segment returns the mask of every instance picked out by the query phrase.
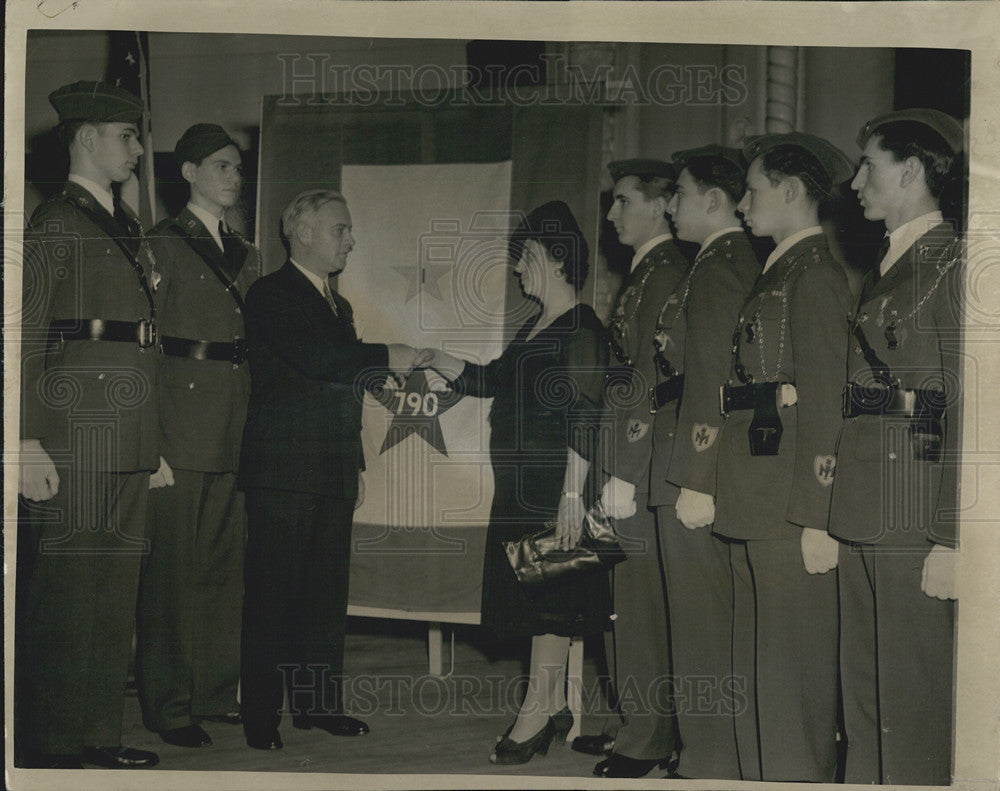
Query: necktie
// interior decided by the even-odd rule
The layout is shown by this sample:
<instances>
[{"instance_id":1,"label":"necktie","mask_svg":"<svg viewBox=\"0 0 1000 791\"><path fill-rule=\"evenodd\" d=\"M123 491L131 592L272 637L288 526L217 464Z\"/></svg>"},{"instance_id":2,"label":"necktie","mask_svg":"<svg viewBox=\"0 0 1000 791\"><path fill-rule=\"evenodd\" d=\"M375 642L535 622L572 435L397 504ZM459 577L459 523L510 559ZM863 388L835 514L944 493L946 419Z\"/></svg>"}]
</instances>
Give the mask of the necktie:
<instances>
[{"instance_id":1,"label":"necktie","mask_svg":"<svg viewBox=\"0 0 1000 791\"><path fill-rule=\"evenodd\" d=\"M136 231L130 219L124 210L119 200L115 199L113 206L114 209L113 216L122 233L121 237L125 242L131 251L134 257L137 253L139 248L139 244Z\"/></svg>"},{"instance_id":2,"label":"necktie","mask_svg":"<svg viewBox=\"0 0 1000 791\"><path fill-rule=\"evenodd\" d=\"M328 283L324 281L323 286L323 295L333 312L335 316L340 316L331 290Z\"/></svg>"},{"instance_id":3,"label":"necktie","mask_svg":"<svg viewBox=\"0 0 1000 791\"><path fill-rule=\"evenodd\" d=\"M876 280L882 276L882 263L888 254L890 249L890 238L887 233L883 238L876 255L874 272Z\"/></svg>"}]
</instances>

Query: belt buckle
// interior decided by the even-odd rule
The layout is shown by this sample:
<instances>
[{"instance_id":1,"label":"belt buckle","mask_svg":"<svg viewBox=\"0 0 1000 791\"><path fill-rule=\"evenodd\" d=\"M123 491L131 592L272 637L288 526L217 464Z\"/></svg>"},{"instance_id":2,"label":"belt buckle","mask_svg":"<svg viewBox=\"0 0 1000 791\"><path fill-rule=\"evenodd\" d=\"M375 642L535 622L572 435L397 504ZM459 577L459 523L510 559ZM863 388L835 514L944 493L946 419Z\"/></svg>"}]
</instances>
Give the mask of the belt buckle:
<instances>
[{"instance_id":1,"label":"belt buckle","mask_svg":"<svg viewBox=\"0 0 1000 791\"><path fill-rule=\"evenodd\" d=\"M248 345L245 339L239 338L233 340L233 348L232 363L234 366L238 366L246 362L248 349Z\"/></svg>"},{"instance_id":2,"label":"belt buckle","mask_svg":"<svg viewBox=\"0 0 1000 791\"><path fill-rule=\"evenodd\" d=\"M657 413L658 407L656 395L656 386L648 388L648 403L649 413L654 416Z\"/></svg>"},{"instance_id":3,"label":"belt buckle","mask_svg":"<svg viewBox=\"0 0 1000 791\"><path fill-rule=\"evenodd\" d=\"M719 388L719 400L720 414L724 419L728 419L729 414L725 408L725 393L726 385L721 385Z\"/></svg>"},{"instance_id":4,"label":"belt buckle","mask_svg":"<svg viewBox=\"0 0 1000 791\"><path fill-rule=\"evenodd\" d=\"M143 349L152 347L156 344L157 336L157 331L155 321L141 318L136 323L137 333L137 339L139 347Z\"/></svg>"}]
</instances>

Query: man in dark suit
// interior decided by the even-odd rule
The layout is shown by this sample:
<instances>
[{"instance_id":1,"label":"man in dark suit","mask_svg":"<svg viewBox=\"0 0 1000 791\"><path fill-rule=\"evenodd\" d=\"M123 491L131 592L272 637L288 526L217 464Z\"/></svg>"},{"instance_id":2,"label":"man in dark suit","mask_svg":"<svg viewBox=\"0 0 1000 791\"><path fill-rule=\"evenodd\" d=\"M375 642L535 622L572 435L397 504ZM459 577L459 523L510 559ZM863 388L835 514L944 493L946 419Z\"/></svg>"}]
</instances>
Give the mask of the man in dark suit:
<instances>
[{"instance_id":1,"label":"man in dark suit","mask_svg":"<svg viewBox=\"0 0 1000 791\"><path fill-rule=\"evenodd\" d=\"M961 123L936 110L910 109L875 118L860 130L861 164L853 183L867 219L884 221L887 235L877 270L867 275L854 319L848 362L848 381L830 517L830 532L842 541L840 556L841 672L847 744L845 782L947 785L951 780L955 571L958 542L958 487L963 369L961 334L962 265L960 241L940 210L945 190L961 184L964 134Z\"/></svg>"},{"instance_id":2,"label":"man in dark suit","mask_svg":"<svg viewBox=\"0 0 1000 791\"><path fill-rule=\"evenodd\" d=\"M848 158L824 139L799 133L765 135L749 141L743 152L749 165L745 195L737 206L754 235L771 237L777 245L741 309L733 336L731 370L723 391L714 531L729 538L733 579L733 675L746 691L746 704L735 711L741 775L746 780L831 782L835 779L837 746L837 576L837 542L826 533L845 366L847 317L852 299L843 267L832 257L818 218L819 202L852 173Z\"/></svg>"},{"instance_id":3,"label":"man in dark suit","mask_svg":"<svg viewBox=\"0 0 1000 791\"><path fill-rule=\"evenodd\" d=\"M610 476L600 496L606 512L616 520L628 561L613 571L613 604L615 611L612 666L624 720L617 732L611 755L594 766L594 775L611 778L643 777L659 764L665 766L677 746L670 690L670 663L667 618L660 540L651 494L650 466L657 454L669 459L669 428L655 433L648 394L658 381L653 342L660 309L680 283L689 265L673 240L665 210L674 186L675 174L669 163L653 160L629 160L608 165L615 183L614 203L607 217L614 223L621 243L635 249L631 269L610 324L613 369L607 395L612 433L602 453L604 470Z\"/></svg>"},{"instance_id":4,"label":"man in dark suit","mask_svg":"<svg viewBox=\"0 0 1000 791\"><path fill-rule=\"evenodd\" d=\"M60 118L59 134L70 153L69 178L62 191L38 207L25 234L23 279L20 494L30 503L30 530L20 538L30 541L35 555L32 569L21 568L27 587L25 632L17 636L19 736L29 766L80 767L84 762L108 768L149 767L158 762L156 754L121 746L121 723L144 536L150 473L158 468L157 377L159 357L155 341L155 267L138 222L112 193L112 185L129 179L143 152L137 126L143 112L140 100L122 89L102 83L80 82L55 90L49 97Z\"/></svg>"},{"instance_id":5,"label":"man in dark suit","mask_svg":"<svg viewBox=\"0 0 1000 791\"><path fill-rule=\"evenodd\" d=\"M243 295L261 272L257 249L225 225L225 212L238 201L242 182L240 150L221 126L199 123L185 131L173 153L190 188L190 201L177 217L162 222L149 237L161 278L156 295L163 362L160 374L160 424L164 470L173 483L150 493L149 553L143 565L137 614L139 686L144 723L170 744L196 748L212 743L199 720L239 723L240 623L242 605L245 514L242 494L236 488L236 473L250 387L243 314Z\"/></svg>"},{"instance_id":6,"label":"man in dark suit","mask_svg":"<svg viewBox=\"0 0 1000 791\"><path fill-rule=\"evenodd\" d=\"M411 346L363 343L355 334L350 303L330 289L328 278L342 271L354 243L350 213L344 198L332 190L313 190L297 195L282 213L282 228L291 256L281 269L257 281L247 293L246 308L252 387L239 471L240 486L245 490L248 518L242 651L242 695L244 728L248 745L258 749L278 749L283 745L278 732L283 693L286 689L295 728L319 727L335 735L354 736L368 733L367 724L343 714L342 675L353 511L363 496L361 430L362 399L365 389L383 383L388 371L404 376L424 361Z\"/></svg>"},{"instance_id":7,"label":"man in dark suit","mask_svg":"<svg viewBox=\"0 0 1000 791\"><path fill-rule=\"evenodd\" d=\"M740 150L711 145L674 154L673 162L679 173L676 192L668 208L680 239L701 245L679 298L667 303L662 316L664 355L673 368L683 372L683 392L673 430L676 436L668 469L654 468L653 479L662 478L680 489L673 502L658 508L664 550L673 669L676 680L676 706L682 748L676 774L682 777L740 779L733 718L736 690L729 688L732 671L732 581L728 544L712 533L720 421L717 395L729 371L733 327L744 301L762 268L736 215L736 205L744 192L745 172ZM673 328L685 324L686 332L679 341Z\"/></svg>"}]
</instances>

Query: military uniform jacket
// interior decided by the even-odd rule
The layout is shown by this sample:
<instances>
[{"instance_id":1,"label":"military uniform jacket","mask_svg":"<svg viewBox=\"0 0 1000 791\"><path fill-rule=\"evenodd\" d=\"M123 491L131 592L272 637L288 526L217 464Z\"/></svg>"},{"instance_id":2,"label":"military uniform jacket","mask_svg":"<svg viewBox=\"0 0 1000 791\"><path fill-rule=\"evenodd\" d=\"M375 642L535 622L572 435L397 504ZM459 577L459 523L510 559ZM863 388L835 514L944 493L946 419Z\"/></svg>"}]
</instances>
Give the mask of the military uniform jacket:
<instances>
[{"instance_id":1,"label":"military uniform jacket","mask_svg":"<svg viewBox=\"0 0 1000 791\"><path fill-rule=\"evenodd\" d=\"M654 451L653 415L649 408L648 391L658 382L653 341L659 316L665 301L678 287L690 265L672 239L661 242L646 254L630 275L611 320L610 332L613 342L617 341L634 367L625 383L612 384L607 390L605 397L612 433L601 454L605 471L610 475L634 484L639 491L648 491L651 462ZM665 420L659 429L664 437L674 430L673 409L668 405L663 408ZM663 450L665 459L669 459L669 440ZM612 353L610 364L613 368L619 362Z\"/></svg>"},{"instance_id":2,"label":"military uniform jacket","mask_svg":"<svg viewBox=\"0 0 1000 791\"><path fill-rule=\"evenodd\" d=\"M81 185L67 181L61 192L38 206L25 233L23 267L21 437L39 440L56 463L70 451L77 467L103 472L133 472L157 469L159 460L157 409L158 353L155 346L140 348L138 341L64 340L49 331L52 321L92 320L134 322L153 319L152 290L154 263L134 216L129 218L129 229L124 229ZM122 249L116 239L138 251L134 259ZM100 447L82 448L86 438L100 442Z\"/></svg>"},{"instance_id":3,"label":"military uniform jacket","mask_svg":"<svg viewBox=\"0 0 1000 791\"><path fill-rule=\"evenodd\" d=\"M794 384L797 395L796 404L777 408L783 430L777 455L751 457L748 431L755 411L735 410L725 418L720 437L715 532L737 539L774 539L795 537L800 526L826 530L835 462L834 452L842 418L841 403L846 367L847 318L853 301L844 271L831 255L824 235L815 234L797 242L758 279L741 310L734 339L733 363L727 384L743 385L735 367L738 360L755 383L778 382Z\"/></svg>"},{"instance_id":4,"label":"military uniform jacket","mask_svg":"<svg viewBox=\"0 0 1000 791\"><path fill-rule=\"evenodd\" d=\"M163 443L161 454L173 468L212 472L236 472L250 389L249 365L164 355L160 375L160 425ZM225 256L200 220L186 208L174 219L162 222L149 237L161 277L156 294L160 334L191 340L228 343L245 338L243 308L213 272L207 261L225 273L227 266ZM244 259L232 284L241 300L260 273L260 258L255 247L240 237Z\"/></svg>"},{"instance_id":5,"label":"military uniform jacket","mask_svg":"<svg viewBox=\"0 0 1000 791\"><path fill-rule=\"evenodd\" d=\"M246 302L247 333L250 346L251 391L239 470L240 485L311 493L352 500L357 496L358 471L362 467L361 418L364 389L384 383L388 364L388 348L383 344L364 344L356 337L350 302L335 293L336 316L315 286L289 261L281 269L257 280L248 291Z\"/></svg>"},{"instance_id":6,"label":"military uniform jacket","mask_svg":"<svg viewBox=\"0 0 1000 791\"><path fill-rule=\"evenodd\" d=\"M761 266L744 231L733 231L719 236L697 255L692 269L685 313L688 332L683 354L685 375L684 388L667 478L676 486L715 495L719 444L717 440L722 424L719 403L719 387L726 382L732 362L732 330L743 305L761 271Z\"/></svg>"},{"instance_id":7,"label":"military uniform jacket","mask_svg":"<svg viewBox=\"0 0 1000 791\"><path fill-rule=\"evenodd\" d=\"M925 389L944 392L942 456L938 462L914 458L910 421L906 416L865 415L844 419L838 449L838 460L829 531L844 540L930 549L930 542L956 547L962 377L961 332L962 271L959 242L949 224L940 224L924 235L876 282L871 274L865 279L855 319L875 353L903 389ZM860 384L872 384L873 376L860 344L853 335L849 339L848 380Z\"/></svg>"}]
</instances>

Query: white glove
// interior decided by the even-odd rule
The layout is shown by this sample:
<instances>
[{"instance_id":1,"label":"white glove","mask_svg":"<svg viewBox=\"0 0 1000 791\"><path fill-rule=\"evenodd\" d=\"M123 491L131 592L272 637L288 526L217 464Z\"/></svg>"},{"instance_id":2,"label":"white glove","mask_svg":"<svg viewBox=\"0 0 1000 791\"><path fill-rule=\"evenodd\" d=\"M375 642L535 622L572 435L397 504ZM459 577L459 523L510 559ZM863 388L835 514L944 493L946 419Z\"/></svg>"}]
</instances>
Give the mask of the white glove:
<instances>
[{"instance_id":1,"label":"white glove","mask_svg":"<svg viewBox=\"0 0 1000 791\"><path fill-rule=\"evenodd\" d=\"M710 525L714 522L715 507L713 495L691 490L682 487L676 505L677 518L685 527L692 530Z\"/></svg>"},{"instance_id":2,"label":"white glove","mask_svg":"<svg viewBox=\"0 0 1000 791\"><path fill-rule=\"evenodd\" d=\"M839 542L824 530L809 528L803 528L801 538L801 551L806 571L810 574L823 574L837 567L839 552Z\"/></svg>"},{"instance_id":3,"label":"white glove","mask_svg":"<svg viewBox=\"0 0 1000 791\"><path fill-rule=\"evenodd\" d=\"M956 587L955 582L956 578L957 550L941 545L935 544L925 559L922 572L921 589L927 596L943 600L953 600L957 599Z\"/></svg>"},{"instance_id":4,"label":"white glove","mask_svg":"<svg viewBox=\"0 0 1000 791\"><path fill-rule=\"evenodd\" d=\"M59 478L53 462L47 453L42 447L38 439L21 440L19 459L19 494L26 499L39 502L49 500L57 494L59 487Z\"/></svg>"},{"instance_id":5,"label":"white glove","mask_svg":"<svg viewBox=\"0 0 1000 791\"><path fill-rule=\"evenodd\" d=\"M602 491L600 502L607 516L616 519L624 519L630 517L636 513L635 490L635 485L612 476L605 485Z\"/></svg>"},{"instance_id":6,"label":"white glove","mask_svg":"<svg viewBox=\"0 0 1000 791\"><path fill-rule=\"evenodd\" d=\"M174 485L174 478L171 467L161 455L159 469L149 477L149 489L155 489Z\"/></svg>"}]
</instances>

